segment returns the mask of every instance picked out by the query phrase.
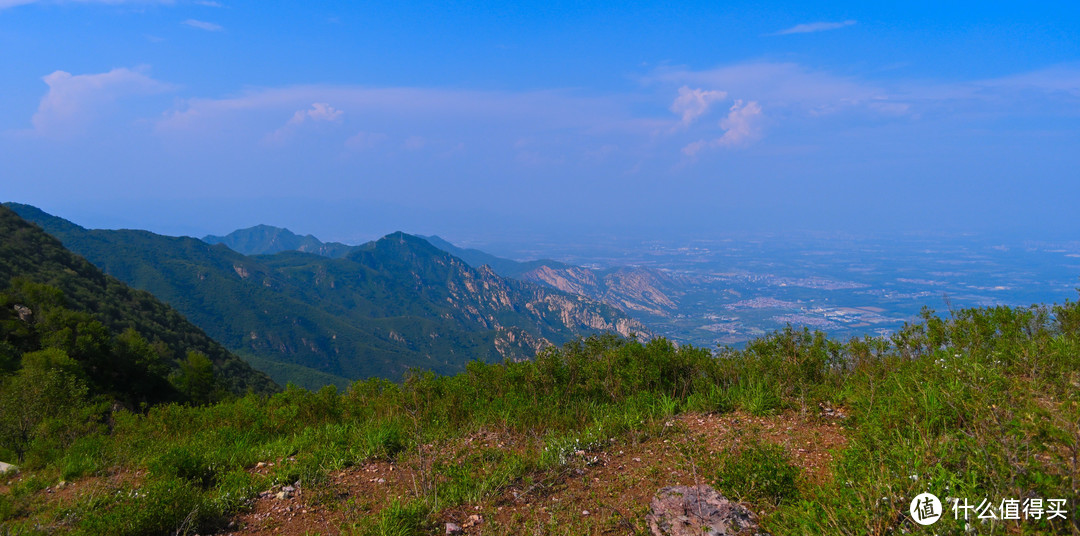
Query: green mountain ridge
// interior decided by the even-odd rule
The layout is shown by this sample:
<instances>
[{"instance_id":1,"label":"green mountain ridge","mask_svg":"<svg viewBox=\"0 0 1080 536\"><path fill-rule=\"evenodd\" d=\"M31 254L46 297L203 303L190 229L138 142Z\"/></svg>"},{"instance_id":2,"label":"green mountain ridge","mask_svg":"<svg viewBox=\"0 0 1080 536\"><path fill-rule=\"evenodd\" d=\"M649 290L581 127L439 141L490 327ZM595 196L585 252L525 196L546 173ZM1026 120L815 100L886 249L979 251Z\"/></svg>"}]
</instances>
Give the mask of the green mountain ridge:
<instances>
[{"instance_id":1,"label":"green mountain ridge","mask_svg":"<svg viewBox=\"0 0 1080 536\"><path fill-rule=\"evenodd\" d=\"M502 258L477 249L459 247L437 235L419 236L435 247L464 261L473 268L488 266L499 276L535 283L572 294L581 295L614 307L648 324L656 317L670 317L678 307L678 300L686 291L674 278L659 270L639 267L619 267L599 270L575 266L549 259L522 261ZM325 243L311 235L301 237L284 228L267 225L258 226L237 230L224 237L208 236L203 238L208 244L224 243L234 250L247 255L273 253L290 250L307 252L329 257L340 257L367 245L351 246L339 243Z\"/></svg>"},{"instance_id":2,"label":"green mountain ridge","mask_svg":"<svg viewBox=\"0 0 1080 536\"><path fill-rule=\"evenodd\" d=\"M168 237L144 231L118 230L88 230L25 205L7 205L56 235L64 244L107 272L170 303L229 349L352 379L375 376L396 379L412 366L444 373L457 372L470 360L498 361L530 358L542 348L594 332L645 333L644 327L615 309L585 298L519 281L501 278L489 269L475 269L417 237L398 232L353 250L339 259L296 251L285 251L271 255L245 256L226 247L186 237Z\"/></svg>"},{"instance_id":3,"label":"green mountain ridge","mask_svg":"<svg viewBox=\"0 0 1080 536\"><path fill-rule=\"evenodd\" d=\"M194 351L206 356L226 389L236 394L248 392L274 392L278 387L264 374L257 371L213 340L179 313L147 292L131 288L63 247L59 241L6 207L0 207L0 289L12 303L5 303L2 314L5 338L29 346L22 351L33 350L37 347L69 349L77 360L81 355L94 356L95 364L82 363L99 384L104 382L121 391L140 391L140 398L170 397L168 385L155 373L133 364L133 370L121 370L120 358L103 345L107 339L132 330L148 344L163 368L160 373L179 372L189 352ZM92 325L96 320L108 331L103 333ZM123 385L130 381L151 383L155 385ZM37 336L48 338L38 344L30 340ZM50 331L44 335L33 335L46 327Z\"/></svg>"},{"instance_id":4,"label":"green mountain ridge","mask_svg":"<svg viewBox=\"0 0 1080 536\"><path fill-rule=\"evenodd\" d=\"M310 234L302 236L296 234L287 229L266 225L257 225L252 227L234 231L224 236L207 235L201 239L210 244L223 244L235 251L247 255L258 255L278 253L284 251L298 251L316 254L333 258L343 257L353 250L354 246L333 242L325 243Z\"/></svg>"}]
</instances>

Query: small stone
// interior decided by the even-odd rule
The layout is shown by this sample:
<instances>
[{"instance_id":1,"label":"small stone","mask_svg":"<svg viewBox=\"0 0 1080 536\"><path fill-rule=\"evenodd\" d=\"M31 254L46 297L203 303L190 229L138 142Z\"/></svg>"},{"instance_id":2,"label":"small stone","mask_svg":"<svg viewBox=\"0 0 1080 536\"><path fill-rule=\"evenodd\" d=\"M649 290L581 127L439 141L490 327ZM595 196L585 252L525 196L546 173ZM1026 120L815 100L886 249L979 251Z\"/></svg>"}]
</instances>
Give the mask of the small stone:
<instances>
[{"instance_id":1,"label":"small stone","mask_svg":"<svg viewBox=\"0 0 1080 536\"><path fill-rule=\"evenodd\" d=\"M583 516L589 516L590 514L589 510L583 510L582 513Z\"/></svg>"},{"instance_id":2,"label":"small stone","mask_svg":"<svg viewBox=\"0 0 1080 536\"><path fill-rule=\"evenodd\" d=\"M274 496L279 500L284 500L290 497L289 493L288 493L284 491L280 491Z\"/></svg>"},{"instance_id":3,"label":"small stone","mask_svg":"<svg viewBox=\"0 0 1080 536\"><path fill-rule=\"evenodd\" d=\"M293 486L285 486L282 488L282 492L283 491L290 494L296 490L297 489Z\"/></svg>"},{"instance_id":4,"label":"small stone","mask_svg":"<svg viewBox=\"0 0 1080 536\"><path fill-rule=\"evenodd\" d=\"M459 535L463 534L463 529L458 525L451 522L445 523L445 534L448 536L455 535Z\"/></svg>"},{"instance_id":5,"label":"small stone","mask_svg":"<svg viewBox=\"0 0 1080 536\"><path fill-rule=\"evenodd\" d=\"M21 305L17 304L13 307L19 317L20 320L26 322L32 317L33 311L28 307Z\"/></svg>"},{"instance_id":6,"label":"small stone","mask_svg":"<svg viewBox=\"0 0 1080 536\"><path fill-rule=\"evenodd\" d=\"M10 473L14 474L18 472L18 468L15 466L4 462L0 462L0 474L5 474L10 472Z\"/></svg>"}]
</instances>

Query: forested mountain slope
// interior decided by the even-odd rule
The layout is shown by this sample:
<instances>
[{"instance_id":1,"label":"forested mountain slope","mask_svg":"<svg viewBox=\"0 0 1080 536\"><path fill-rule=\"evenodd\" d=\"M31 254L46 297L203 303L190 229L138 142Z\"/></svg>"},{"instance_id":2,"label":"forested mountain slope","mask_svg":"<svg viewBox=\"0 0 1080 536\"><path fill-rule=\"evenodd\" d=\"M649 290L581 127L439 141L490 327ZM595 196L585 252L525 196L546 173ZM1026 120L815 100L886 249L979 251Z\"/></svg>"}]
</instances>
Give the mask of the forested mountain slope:
<instances>
[{"instance_id":1,"label":"forested mountain slope","mask_svg":"<svg viewBox=\"0 0 1080 536\"><path fill-rule=\"evenodd\" d=\"M20 369L25 353L51 350L32 359L58 362L73 359L81 377L85 376L92 391L106 393L130 403L183 399L183 393L175 392L166 379L182 373L194 353L207 359L216 377L216 387L235 393L276 391L277 387L266 375L255 370L209 337L175 310L147 292L133 289L64 248L59 241L5 207L0 207L0 352L0 372Z\"/></svg>"},{"instance_id":2,"label":"forested mountain slope","mask_svg":"<svg viewBox=\"0 0 1080 536\"><path fill-rule=\"evenodd\" d=\"M170 303L230 349L253 353L261 358L300 365L347 378L378 376L396 379L411 366L447 373L458 371L470 360L497 361L532 357L541 348L594 332L644 333L644 327L613 308L585 298L520 281L504 279L488 269L476 269L419 238L398 232L358 248L339 259L293 251L261 256L245 256L222 245L210 245L193 238L164 236L144 231L120 230L89 230L25 205L9 205L62 240L65 245L111 274Z\"/></svg>"}]
</instances>

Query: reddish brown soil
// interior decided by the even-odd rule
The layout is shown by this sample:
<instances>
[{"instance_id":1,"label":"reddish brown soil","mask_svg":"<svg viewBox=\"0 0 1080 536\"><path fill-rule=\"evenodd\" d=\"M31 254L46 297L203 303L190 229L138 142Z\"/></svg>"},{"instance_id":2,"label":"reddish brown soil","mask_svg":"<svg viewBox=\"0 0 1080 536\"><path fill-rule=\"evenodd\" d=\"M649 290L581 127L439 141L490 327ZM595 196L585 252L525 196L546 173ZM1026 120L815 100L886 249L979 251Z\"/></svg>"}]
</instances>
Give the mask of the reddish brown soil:
<instances>
[{"instance_id":1,"label":"reddish brown soil","mask_svg":"<svg viewBox=\"0 0 1080 536\"><path fill-rule=\"evenodd\" d=\"M331 473L328 482L315 491L298 488L288 498L280 499L276 496L284 486L277 486L265 491L254 502L251 509L234 520L233 533L249 535L276 535L341 534L343 525L349 525L351 520L362 518L379 511L395 500L406 500L412 496L413 474L411 469L383 461L379 461Z\"/></svg>"},{"instance_id":2,"label":"reddish brown soil","mask_svg":"<svg viewBox=\"0 0 1080 536\"><path fill-rule=\"evenodd\" d=\"M847 443L837 422L819 417L790 413L778 416L756 417L743 414L707 415L683 415L666 422L660 433L639 440L617 441L598 451L577 453L557 474L534 475L531 482L518 482L480 504L465 504L440 511L436 533L442 533L445 522L456 523L469 535L566 534L634 534L644 528L644 517L652 496L663 486L711 483L719 452L737 447L747 436L784 446L806 482L820 482L829 479L832 456ZM372 516L394 501L414 498L425 483L417 479L433 461L458 460L482 447L520 451L537 446L540 439L502 431L481 431L446 445L426 446L422 453L405 456L402 463L376 462L331 473L329 482L316 491L299 489L288 499L276 499L279 486L255 500L250 511L237 517L230 534L257 535L283 534L290 535L352 533L362 529Z\"/></svg>"}]
</instances>

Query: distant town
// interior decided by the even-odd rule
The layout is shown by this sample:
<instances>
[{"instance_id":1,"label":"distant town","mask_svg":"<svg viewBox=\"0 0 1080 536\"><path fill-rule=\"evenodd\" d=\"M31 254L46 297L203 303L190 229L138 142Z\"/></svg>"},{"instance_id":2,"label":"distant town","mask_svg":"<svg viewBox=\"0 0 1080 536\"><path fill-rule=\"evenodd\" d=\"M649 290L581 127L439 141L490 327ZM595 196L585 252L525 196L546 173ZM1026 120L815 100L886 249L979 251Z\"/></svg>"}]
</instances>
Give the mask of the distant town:
<instances>
[{"instance_id":1,"label":"distant town","mask_svg":"<svg viewBox=\"0 0 1080 536\"><path fill-rule=\"evenodd\" d=\"M799 240L789 238L700 240L691 245L672 243L624 243L612 238L600 246L590 244L546 246L499 251L518 258L550 258L599 270L629 267L662 273L670 284L661 290L677 307L663 315L639 312L635 315L659 334L680 342L709 347L739 346L756 337L787 326L823 331L836 338L889 335L917 317L924 306L944 315L950 310L976 306L1026 306L1036 303L1058 303L1076 299L1080 266L1080 244L1075 242L1002 244L971 237L919 237L899 240L835 238Z\"/></svg>"}]
</instances>

